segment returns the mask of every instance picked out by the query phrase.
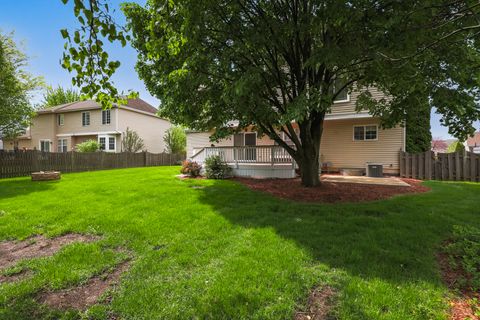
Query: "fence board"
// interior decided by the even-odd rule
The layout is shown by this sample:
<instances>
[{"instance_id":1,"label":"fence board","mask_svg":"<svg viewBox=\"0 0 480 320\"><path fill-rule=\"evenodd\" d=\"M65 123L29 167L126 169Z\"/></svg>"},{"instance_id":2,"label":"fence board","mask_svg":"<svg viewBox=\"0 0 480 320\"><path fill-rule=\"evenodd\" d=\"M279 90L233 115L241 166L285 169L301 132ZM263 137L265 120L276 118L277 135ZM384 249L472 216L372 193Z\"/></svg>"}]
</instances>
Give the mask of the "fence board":
<instances>
[{"instance_id":1,"label":"fence board","mask_svg":"<svg viewBox=\"0 0 480 320\"><path fill-rule=\"evenodd\" d=\"M20 152L0 152L0 178L7 178L23 176L27 176L36 171L60 171L65 173L109 169L134 167L174 165L185 159L185 155L181 154L165 154L167 153L154 154L146 152L138 153L107 153L103 152L87 153L70 152L60 153L48 153L37 151L22 151Z\"/></svg>"}]
</instances>

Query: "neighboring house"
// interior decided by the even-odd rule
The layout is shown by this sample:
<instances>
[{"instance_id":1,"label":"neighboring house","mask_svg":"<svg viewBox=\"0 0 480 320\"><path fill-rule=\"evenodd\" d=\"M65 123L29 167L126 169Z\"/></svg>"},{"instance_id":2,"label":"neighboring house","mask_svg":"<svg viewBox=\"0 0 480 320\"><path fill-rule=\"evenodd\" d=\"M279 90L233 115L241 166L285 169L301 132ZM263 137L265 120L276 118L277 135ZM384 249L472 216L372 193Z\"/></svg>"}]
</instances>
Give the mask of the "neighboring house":
<instances>
[{"instance_id":1,"label":"neighboring house","mask_svg":"<svg viewBox=\"0 0 480 320\"><path fill-rule=\"evenodd\" d=\"M480 154L480 132L476 132L472 137L468 138L465 144L466 150L475 153Z\"/></svg>"},{"instance_id":2,"label":"neighboring house","mask_svg":"<svg viewBox=\"0 0 480 320\"><path fill-rule=\"evenodd\" d=\"M157 116L157 109L140 99L129 99L126 106L120 106L114 105L111 109L103 110L98 103L92 100L81 101L44 109L38 111L26 133L13 140L5 140L5 149L10 150L17 149L35 149L47 152L65 152L75 150L76 145L90 139L98 141L103 151L110 152L122 152L122 139L127 127L137 132L144 142L145 150L154 153L159 153L165 151L165 145L163 139L165 133L171 126L170 122Z\"/></svg>"},{"instance_id":3,"label":"neighboring house","mask_svg":"<svg viewBox=\"0 0 480 320\"><path fill-rule=\"evenodd\" d=\"M366 168L366 163L383 163L384 173L399 174L399 152L405 150L405 127L397 126L391 129L381 129L380 120L371 116L367 111L357 112L354 107L359 93L353 92L350 96L346 91L338 96L331 109L331 113L326 115L320 150L320 161L324 168L327 164L330 170L335 170L355 168ZM258 136L256 132L244 132L217 142L210 142L209 137L213 132L187 132L187 156L195 160L203 160L201 155L197 156L205 147L262 146L272 146L276 143L267 136ZM381 97L382 93L374 89L369 90L374 97ZM273 159L277 156L273 155L269 158Z\"/></svg>"}]
</instances>

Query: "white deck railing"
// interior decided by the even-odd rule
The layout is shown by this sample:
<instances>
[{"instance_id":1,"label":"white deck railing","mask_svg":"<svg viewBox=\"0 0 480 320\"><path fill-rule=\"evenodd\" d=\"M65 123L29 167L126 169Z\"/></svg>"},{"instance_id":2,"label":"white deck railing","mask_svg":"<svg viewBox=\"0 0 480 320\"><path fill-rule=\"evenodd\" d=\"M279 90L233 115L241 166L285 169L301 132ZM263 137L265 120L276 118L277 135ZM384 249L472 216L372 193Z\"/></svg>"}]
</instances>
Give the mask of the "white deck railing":
<instances>
[{"instance_id":1,"label":"white deck railing","mask_svg":"<svg viewBox=\"0 0 480 320\"><path fill-rule=\"evenodd\" d=\"M273 145L274 146L254 146L232 147L206 147L197 153L192 158L192 160L202 163L210 156L217 155L221 157L223 161L227 162L229 164L269 164L273 165L278 164L295 164L290 154L284 149L282 147Z\"/></svg>"}]
</instances>

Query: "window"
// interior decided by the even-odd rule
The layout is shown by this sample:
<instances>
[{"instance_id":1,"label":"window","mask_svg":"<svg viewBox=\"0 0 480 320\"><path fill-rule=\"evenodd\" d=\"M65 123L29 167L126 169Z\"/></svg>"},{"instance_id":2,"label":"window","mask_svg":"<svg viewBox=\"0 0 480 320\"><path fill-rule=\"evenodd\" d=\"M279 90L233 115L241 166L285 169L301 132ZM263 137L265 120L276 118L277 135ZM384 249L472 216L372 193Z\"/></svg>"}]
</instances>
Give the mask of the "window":
<instances>
[{"instance_id":1,"label":"window","mask_svg":"<svg viewBox=\"0 0 480 320\"><path fill-rule=\"evenodd\" d=\"M59 139L58 142L57 151L60 152L65 152L69 151L67 149L67 139Z\"/></svg>"},{"instance_id":2,"label":"window","mask_svg":"<svg viewBox=\"0 0 480 320\"><path fill-rule=\"evenodd\" d=\"M103 110L102 113L102 123L103 125L108 124L112 123L111 122L111 116L110 109L108 110Z\"/></svg>"},{"instance_id":3,"label":"window","mask_svg":"<svg viewBox=\"0 0 480 320\"><path fill-rule=\"evenodd\" d=\"M57 122L58 126L63 126L64 124L64 114L58 114L57 117Z\"/></svg>"},{"instance_id":4,"label":"window","mask_svg":"<svg viewBox=\"0 0 480 320\"><path fill-rule=\"evenodd\" d=\"M109 150L111 151L115 151L115 137L109 137Z\"/></svg>"},{"instance_id":5,"label":"window","mask_svg":"<svg viewBox=\"0 0 480 320\"><path fill-rule=\"evenodd\" d=\"M50 140L40 140L40 150L43 152L50 152Z\"/></svg>"},{"instance_id":6,"label":"window","mask_svg":"<svg viewBox=\"0 0 480 320\"><path fill-rule=\"evenodd\" d=\"M82 112L82 126L89 126L90 124L90 112Z\"/></svg>"},{"instance_id":7,"label":"window","mask_svg":"<svg viewBox=\"0 0 480 320\"><path fill-rule=\"evenodd\" d=\"M106 144L106 138L104 137L100 137L99 140L100 150L105 150Z\"/></svg>"},{"instance_id":8,"label":"window","mask_svg":"<svg viewBox=\"0 0 480 320\"><path fill-rule=\"evenodd\" d=\"M98 142L100 146L100 150L114 152L116 151L116 140L115 136L109 135L98 136Z\"/></svg>"},{"instance_id":9,"label":"window","mask_svg":"<svg viewBox=\"0 0 480 320\"><path fill-rule=\"evenodd\" d=\"M354 131L353 135L354 141L368 141L377 140L378 130L378 126L376 125L369 125L365 126L354 126Z\"/></svg>"},{"instance_id":10,"label":"window","mask_svg":"<svg viewBox=\"0 0 480 320\"><path fill-rule=\"evenodd\" d=\"M347 88L343 88L334 99L334 103L346 102L350 101L350 96L349 96ZM333 89L333 94L336 94L338 90L344 86L345 84L345 80L339 78L334 80Z\"/></svg>"}]
</instances>

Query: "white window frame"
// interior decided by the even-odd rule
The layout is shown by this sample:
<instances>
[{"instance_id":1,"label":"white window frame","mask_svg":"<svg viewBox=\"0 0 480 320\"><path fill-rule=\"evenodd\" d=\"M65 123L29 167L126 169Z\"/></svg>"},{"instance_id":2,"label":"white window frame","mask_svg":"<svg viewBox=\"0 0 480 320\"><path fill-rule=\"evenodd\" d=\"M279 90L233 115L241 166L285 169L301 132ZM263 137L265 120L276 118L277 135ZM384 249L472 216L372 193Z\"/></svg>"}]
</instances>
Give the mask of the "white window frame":
<instances>
[{"instance_id":1,"label":"white window frame","mask_svg":"<svg viewBox=\"0 0 480 320\"><path fill-rule=\"evenodd\" d=\"M353 125L352 130L352 140L355 142L363 142L378 141L379 131L379 129L378 124L367 124L363 125ZM376 129L376 138L374 139L366 139L366 127L375 127ZM364 135L363 133L364 138L363 140L359 140L355 139L355 128L357 127L363 127L364 129Z\"/></svg>"},{"instance_id":2,"label":"white window frame","mask_svg":"<svg viewBox=\"0 0 480 320\"><path fill-rule=\"evenodd\" d=\"M349 95L348 90L347 88L344 90L347 90L347 95L346 99L340 100L334 100L333 102L334 104L350 102L350 93ZM336 89L335 86L335 82L334 80L333 86L333 90L335 93Z\"/></svg>"},{"instance_id":3,"label":"white window frame","mask_svg":"<svg viewBox=\"0 0 480 320\"><path fill-rule=\"evenodd\" d=\"M51 145L52 143L50 139L40 139L39 142L39 150L43 152L51 152ZM46 151L43 151L42 148L42 142L47 142L48 144L48 149L50 150Z\"/></svg>"},{"instance_id":4,"label":"white window frame","mask_svg":"<svg viewBox=\"0 0 480 320\"><path fill-rule=\"evenodd\" d=\"M98 135L98 142L100 145L100 140L101 138L105 138L105 149L104 149L101 151L108 152L116 152L117 143L116 140L116 136L114 135ZM114 149L110 149L110 138L113 138L114 140Z\"/></svg>"},{"instance_id":5,"label":"white window frame","mask_svg":"<svg viewBox=\"0 0 480 320\"><path fill-rule=\"evenodd\" d=\"M87 112L82 112L82 116L80 117L82 117L81 122L82 120L82 126L85 127L90 125L91 121L90 112L86 111ZM84 116L88 115L88 123L84 122Z\"/></svg>"},{"instance_id":6,"label":"white window frame","mask_svg":"<svg viewBox=\"0 0 480 320\"><path fill-rule=\"evenodd\" d=\"M61 153L66 152L68 152L68 139L64 138L61 138L57 140L57 152ZM65 151L64 149L65 146Z\"/></svg>"},{"instance_id":7,"label":"white window frame","mask_svg":"<svg viewBox=\"0 0 480 320\"><path fill-rule=\"evenodd\" d=\"M106 109L108 110L102 110L101 116L102 118L102 125L110 125L111 123L111 109Z\"/></svg>"},{"instance_id":8,"label":"white window frame","mask_svg":"<svg viewBox=\"0 0 480 320\"><path fill-rule=\"evenodd\" d=\"M57 125L59 126L63 126L64 124L64 114L58 114L57 117Z\"/></svg>"}]
</instances>

